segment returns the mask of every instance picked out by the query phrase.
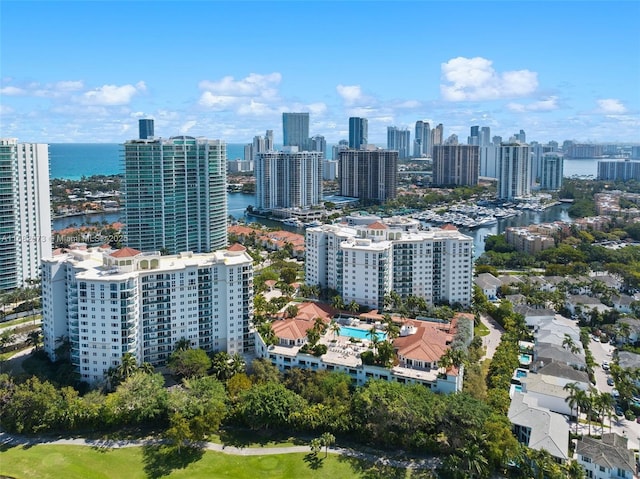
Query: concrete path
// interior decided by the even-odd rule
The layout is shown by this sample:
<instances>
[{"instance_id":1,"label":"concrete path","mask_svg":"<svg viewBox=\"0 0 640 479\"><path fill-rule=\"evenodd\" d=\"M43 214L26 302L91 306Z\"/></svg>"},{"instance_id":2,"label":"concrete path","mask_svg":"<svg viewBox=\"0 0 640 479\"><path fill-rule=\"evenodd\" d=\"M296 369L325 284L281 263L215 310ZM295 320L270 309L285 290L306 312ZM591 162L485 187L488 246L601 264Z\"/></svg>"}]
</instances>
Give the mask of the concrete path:
<instances>
[{"instance_id":1,"label":"concrete path","mask_svg":"<svg viewBox=\"0 0 640 479\"><path fill-rule=\"evenodd\" d=\"M483 324L488 327L490 332L489 335L482 337L483 345L487 349L484 358L493 358L497 347L500 343L502 334L503 334L504 330L494 319L485 314L481 313L480 317Z\"/></svg>"},{"instance_id":2,"label":"concrete path","mask_svg":"<svg viewBox=\"0 0 640 479\"><path fill-rule=\"evenodd\" d=\"M0 445L25 446L31 446L39 444L48 445L70 445L91 447L101 449L113 449L165 444L166 441L162 439L122 440L74 438L50 438L44 437L32 438L0 432ZM329 447L328 452L334 454L365 460L378 464L411 469L430 469L434 470L442 464L442 460L437 457L431 457L411 459L394 459L348 448L334 447ZM209 442L199 444L203 449L230 455L251 456L276 455L298 453L311 453L311 448L307 446L259 447L239 447Z\"/></svg>"}]
</instances>

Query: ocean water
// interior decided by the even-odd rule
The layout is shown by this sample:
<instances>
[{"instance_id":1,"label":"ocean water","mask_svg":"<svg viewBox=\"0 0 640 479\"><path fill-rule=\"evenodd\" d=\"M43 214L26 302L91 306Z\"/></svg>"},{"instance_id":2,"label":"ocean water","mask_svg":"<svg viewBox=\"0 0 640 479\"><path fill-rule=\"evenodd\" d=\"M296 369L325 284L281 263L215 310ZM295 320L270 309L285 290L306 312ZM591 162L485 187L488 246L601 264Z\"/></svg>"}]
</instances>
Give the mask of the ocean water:
<instances>
[{"instance_id":1,"label":"ocean water","mask_svg":"<svg viewBox=\"0 0 640 479\"><path fill-rule=\"evenodd\" d=\"M122 164L124 152L123 145L110 143L100 144L53 143L49 145L50 177L55 178L78 180L83 176L104 175L113 175L122 173ZM244 158L244 144L227 144L227 156L230 160Z\"/></svg>"}]
</instances>

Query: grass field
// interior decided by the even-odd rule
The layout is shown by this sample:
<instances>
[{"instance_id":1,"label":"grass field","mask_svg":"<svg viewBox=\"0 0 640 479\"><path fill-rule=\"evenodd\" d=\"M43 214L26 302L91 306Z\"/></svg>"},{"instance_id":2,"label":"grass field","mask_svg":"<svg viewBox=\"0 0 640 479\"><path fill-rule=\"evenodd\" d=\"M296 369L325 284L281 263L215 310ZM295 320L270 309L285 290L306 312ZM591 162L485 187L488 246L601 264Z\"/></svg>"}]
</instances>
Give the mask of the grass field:
<instances>
[{"instance_id":1,"label":"grass field","mask_svg":"<svg viewBox=\"0 0 640 479\"><path fill-rule=\"evenodd\" d=\"M376 466L361 460L330 454L326 459L321 452L315 462L306 454L293 454L254 456L237 456L208 451L196 451L183 448L180 453L174 448L163 446L151 446L116 449L104 449L82 446L48 445L37 445L27 447L19 446L0 449L0 475L20 479L32 478L47 479L86 479L187 478L192 479L205 478L254 479L258 478L279 479L353 478L372 479L378 478L399 479L420 479L432 476L425 472L414 472L382 466Z\"/></svg>"}]
</instances>

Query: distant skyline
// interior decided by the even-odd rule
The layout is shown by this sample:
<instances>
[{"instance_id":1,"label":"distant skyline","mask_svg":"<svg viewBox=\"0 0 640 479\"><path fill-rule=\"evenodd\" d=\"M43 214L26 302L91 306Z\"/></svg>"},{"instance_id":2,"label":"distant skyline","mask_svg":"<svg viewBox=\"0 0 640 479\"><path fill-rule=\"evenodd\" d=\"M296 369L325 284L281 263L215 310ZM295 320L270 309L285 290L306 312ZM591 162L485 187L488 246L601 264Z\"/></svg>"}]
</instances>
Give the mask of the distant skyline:
<instances>
[{"instance_id":1,"label":"distant skyline","mask_svg":"<svg viewBox=\"0 0 640 479\"><path fill-rule=\"evenodd\" d=\"M412 142L417 119L444 125L444 138L456 134L465 143L472 125L486 126L506 140L523 128L529 141L640 142L640 40L637 29L640 2L556 1L521 2L421 1L259 1L213 1L47 2L2 0L0 4L0 135L24 142L122 143L137 136L139 118L154 118L156 136L191 135L223 140L229 143L247 143L271 128L276 144L282 144L282 112L310 112L310 136L323 135L330 145L348 137L349 117L367 117L369 143L386 146L387 127L410 128Z\"/></svg>"}]
</instances>

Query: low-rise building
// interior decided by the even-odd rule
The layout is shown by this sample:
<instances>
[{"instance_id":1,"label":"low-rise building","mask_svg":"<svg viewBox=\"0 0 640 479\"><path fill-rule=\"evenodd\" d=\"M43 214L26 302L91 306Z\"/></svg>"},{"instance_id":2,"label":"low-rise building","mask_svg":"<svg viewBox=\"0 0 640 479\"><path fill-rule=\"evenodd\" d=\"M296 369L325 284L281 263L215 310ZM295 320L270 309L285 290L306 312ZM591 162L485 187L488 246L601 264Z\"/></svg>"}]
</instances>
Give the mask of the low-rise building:
<instances>
[{"instance_id":1,"label":"low-rise building","mask_svg":"<svg viewBox=\"0 0 640 479\"><path fill-rule=\"evenodd\" d=\"M576 446L576 457L578 462L584 469L586 473L586 477L590 479L632 479L635 477L634 472L636 468L634 454L628 447L628 442L627 438L614 433L604 433L600 439L585 436L578 440Z\"/></svg>"},{"instance_id":2,"label":"low-rise building","mask_svg":"<svg viewBox=\"0 0 640 479\"><path fill-rule=\"evenodd\" d=\"M326 325L330 324L334 311L329 306L312 303L304 303L299 306L297 317L273 321L271 326L277 340L276 344L268 345L260 335L256 333L256 356L269 360L283 372L293 368L344 372L351 376L356 384L361 385L370 379L380 379L408 384L421 384L436 392L449 393L461 391L463 383L463 367L448 367L445 371L438 363L449 347L457 330L458 321L474 321L469 315L458 315L449 323L412 320L403 321L400 336L391 341L397 359L390 368L363 363L360 355L377 347L373 342L371 328L376 326L363 321L339 318L340 330L328 328L318 341L327 347L326 353L316 356L308 352L308 331L313 329L317 317ZM387 340L386 333L378 322L376 336L379 342ZM368 312L362 318L375 316Z\"/></svg>"}]
</instances>

